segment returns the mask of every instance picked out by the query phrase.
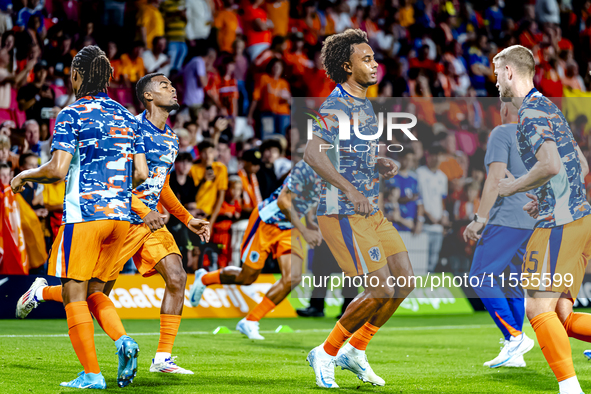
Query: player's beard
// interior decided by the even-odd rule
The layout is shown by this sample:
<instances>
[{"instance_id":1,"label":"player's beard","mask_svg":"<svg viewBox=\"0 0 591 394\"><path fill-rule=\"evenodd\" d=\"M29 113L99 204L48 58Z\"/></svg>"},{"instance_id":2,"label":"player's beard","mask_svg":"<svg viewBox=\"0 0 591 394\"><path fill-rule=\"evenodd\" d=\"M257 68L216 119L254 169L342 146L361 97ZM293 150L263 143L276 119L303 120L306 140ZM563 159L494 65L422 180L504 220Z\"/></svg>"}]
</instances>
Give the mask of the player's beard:
<instances>
[{"instance_id":1,"label":"player's beard","mask_svg":"<svg viewBox=\"0 0 591 394\"><path fill-rule=\"evenodd\" d=\"M166 106L163 107L164 110L169 113L173 111L173 110L175 111L179 109L181 104L175 103L174 104Z\"/></svg>"}]
</instances>

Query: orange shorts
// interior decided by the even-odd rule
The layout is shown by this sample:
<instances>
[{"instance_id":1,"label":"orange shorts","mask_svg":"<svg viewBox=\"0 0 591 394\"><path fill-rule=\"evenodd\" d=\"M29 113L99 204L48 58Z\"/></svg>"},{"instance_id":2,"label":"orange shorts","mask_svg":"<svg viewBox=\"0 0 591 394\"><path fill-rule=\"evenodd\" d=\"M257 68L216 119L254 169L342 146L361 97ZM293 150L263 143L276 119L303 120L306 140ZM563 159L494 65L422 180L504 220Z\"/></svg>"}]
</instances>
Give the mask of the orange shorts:
<instances>
[{"instance_id":1,"label":"orange shorts","mask_svg":"<svg viewBox=\"0 0 591 394\"><path fill-rule=\"evenodd\" d=\"M551 228L536 228L533 233L527 245L522 271L522 287L527 290L557 292L564 293L565 298L576 298L581 286L588 260L591 256L591 214L568 224Z\"/></svg>"},{"instance_id":2,"label":"orange shorts","mask_svg":"<svg viewBox=\"0 0 591 394\"><path fill-rule=\"evenodd\" d=\"M286 254L290 254L292 249L291 240L291 230L280 230L277 226L263 222L260 218L258 209L255 208L251 214L248 225L243 238L241 249L241 259L242 263L256 270L262 270L269 253L272 253L274 259Z\"/></svg>"},{"instance_id":3,"label":"orange shorts","mask_svg":"<svg viewBox=\"0 0 591 394\"><path fill-rule=\"evenodd\" d=\"M322 215L317 217L319 226L323 237L344 273L348 276L356 276L375 272L387 264L387 257L407 250L398 232L388 220L384 218L383 213L379 211L373 215L368 217L356 214L351 216L339 215Z\"/></svg>"},{"instance_id":4,"label":"orange shorts","mask_svg":"<svg viewBox=\"0 0 591 394\"><path fill-rule=\"evenodd\" d=\"M143 224L131 225L120 253L120 257L113 271L109 280L115 280L127 261L132 258L140 274L146 277L156 274L157 272L154 268L162 259L171 254L175 254L182 256L171 233L164 227L152 233L147 225Z\"/></svg>"},{"instance_id":5,"label":"orange shorts","mask_svg":"<svg viewBox=\"0 0 591 394\"><path fill-rule=\"evenodd\" d=\"M291 231L291 243L292 249L291 251L292 255L296 255L297 256L303 260L304 256L303 247L303 237L299 230L295 229L294 227Z\"/></svg>"},{"instance_id":6,"label":"orange shorts","mask_svg":"<svg viewBox=\"0 0 591 394\"><path fill-rule=\"evenodd\" d=\"M105 282L110 280L110 276L116 265L130 226L128 221L104 220L85 222L61 225L53 245L49 259L48 274L57 277L85 281L95 278Z\"/></svg>"}]
</instances>

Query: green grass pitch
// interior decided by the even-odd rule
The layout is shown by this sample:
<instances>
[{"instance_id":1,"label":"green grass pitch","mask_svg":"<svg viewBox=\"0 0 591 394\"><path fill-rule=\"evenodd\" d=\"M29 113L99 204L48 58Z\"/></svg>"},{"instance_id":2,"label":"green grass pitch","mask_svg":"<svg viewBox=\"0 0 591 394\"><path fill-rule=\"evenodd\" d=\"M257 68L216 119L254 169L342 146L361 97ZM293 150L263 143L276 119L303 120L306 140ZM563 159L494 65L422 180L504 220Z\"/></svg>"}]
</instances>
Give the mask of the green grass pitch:
<instances>
[{"instance_id":1,"label":"green grass pitch","mask_svg":"<svg viewBox=\"0 0 591 394\"><path fill-rule=\"evenodd\" d=\"M115 380L117 360L113 343L96 324L95 329L98 359L107 383L107 392L146 393L273 393L318 392L312 370L304 360L309 350L323 342L335 322L334 318L312 319L269 319L261 320L261 329L266 341L252 341L233 331L238 319L217 319L183 320L173 351L179 365L194 371L195 375L172 375L149 373L148 368L157 346L159 326L158 320L128 320L123 323L129 333L140 345L139 372L133 384L125 389L118 388ZM339 392L393 393L558 393L558 386L537 344L525 357L527 368L483 368L482 363L496 356L499 350L498 340L500 333L486 313L479 312L472 315L417 317L395 317L379 331L368 347L367 354L374 371L386 380L385 388L362 384L351 372L336 370L336 379L341 388ZM0 322L0 393L70 393L78 390L58 387L60 382L73 379L81 368L67 336L67 326L64 320L5 320ZM591 345L571 339L575 367L583 389L591 392L591 366L581 353ZM229 327L233 333L213 335L212 330L221 325ZM289 325L295 333L273 333L279 325ZM535 338L532 328L526 322L524 330L530 337Z\"/></svg>"}]
</instances>

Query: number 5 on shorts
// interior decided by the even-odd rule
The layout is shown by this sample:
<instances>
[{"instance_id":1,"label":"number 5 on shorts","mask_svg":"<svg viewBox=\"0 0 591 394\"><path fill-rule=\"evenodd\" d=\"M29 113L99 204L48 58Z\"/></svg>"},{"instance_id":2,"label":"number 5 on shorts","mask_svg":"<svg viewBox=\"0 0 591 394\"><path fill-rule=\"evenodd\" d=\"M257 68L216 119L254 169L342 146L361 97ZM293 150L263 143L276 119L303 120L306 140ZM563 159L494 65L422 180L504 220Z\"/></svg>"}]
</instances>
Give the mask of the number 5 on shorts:
<instances>
[{"instance_id":1,"label":"number 5 on shorts","mask_svg":"<svg viewBox=\"0 0 591 394\"><path fill-rule=\"evenodd\" d=\"M535 255L538 255L539 252L537 251L532 251L530 254L528 262L533 262L534 264L534 265L533 269L527 268L527 272L529 273L533 273L537 272L538 266L538 259L534 258Z\"/></svg>"}]
</instances>

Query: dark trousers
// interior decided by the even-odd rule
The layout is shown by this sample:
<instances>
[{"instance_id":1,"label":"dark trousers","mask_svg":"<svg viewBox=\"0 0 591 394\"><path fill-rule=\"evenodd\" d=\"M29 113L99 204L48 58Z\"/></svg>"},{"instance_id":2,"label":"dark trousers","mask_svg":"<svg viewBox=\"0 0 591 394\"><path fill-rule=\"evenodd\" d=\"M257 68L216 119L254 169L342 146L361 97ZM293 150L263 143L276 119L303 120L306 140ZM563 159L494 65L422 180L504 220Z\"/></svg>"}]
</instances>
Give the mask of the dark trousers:
<instances>
[{"instance_id":1,"label":"dark trousers","mask_svg":"<svg viewBox=\"0 0 591 394\"><path fill-rule=\"evenodd\" d=\"M314 276L327 276L336 272L342 272L337 262L325 241L323 241L321 245L315 248L312 263L312 271ZM310 306L320 310L324 310L324 301L326 297L327 289L324 285L318 287L314 287L310 301ZM355 297L357 296L358 292L357 288L345 285L342 289L342 294L344 298L344 303L342 309L343 312Z\"/></svg>"}]
</instances>

